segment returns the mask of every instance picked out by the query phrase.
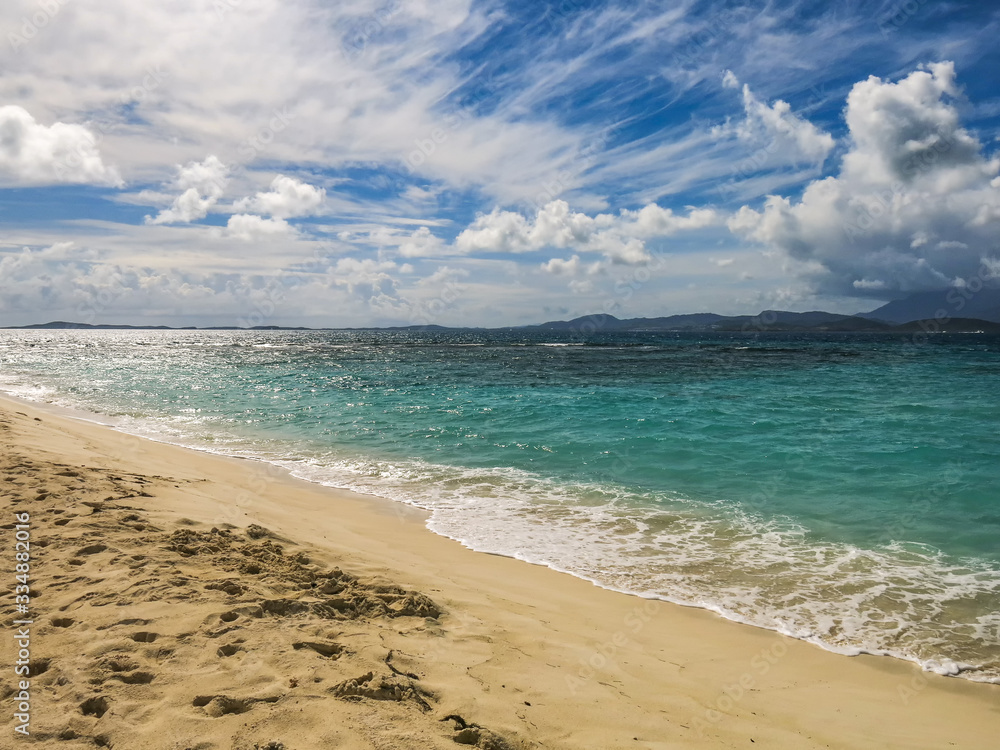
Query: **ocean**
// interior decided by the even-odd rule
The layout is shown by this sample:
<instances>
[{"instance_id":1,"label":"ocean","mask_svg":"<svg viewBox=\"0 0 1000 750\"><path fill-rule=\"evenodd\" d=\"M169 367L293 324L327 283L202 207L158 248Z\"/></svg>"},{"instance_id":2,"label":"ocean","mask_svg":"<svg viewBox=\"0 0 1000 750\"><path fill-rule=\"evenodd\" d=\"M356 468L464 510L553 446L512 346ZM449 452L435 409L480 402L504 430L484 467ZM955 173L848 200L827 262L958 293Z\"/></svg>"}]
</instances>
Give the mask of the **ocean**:
<instances>
[{"instance_id":1,"label":"ocean","mask_svg":"<svg viewBox=\"0 0 1000 750\"><path fill-rule=\"evenodd\" d=\"M981 335L912 336L769 333L561 333L526 331L106 331L0 330L0 390L23 398L75 408L129 433L280 466L309 481L373 494L430 511L429 529L480 550L543 564L619 591L710 609L729 619L775 630L844 654L872 653L912 660L929 671L1000 684L1000 338Z\"/></svg>"}]
</instances>

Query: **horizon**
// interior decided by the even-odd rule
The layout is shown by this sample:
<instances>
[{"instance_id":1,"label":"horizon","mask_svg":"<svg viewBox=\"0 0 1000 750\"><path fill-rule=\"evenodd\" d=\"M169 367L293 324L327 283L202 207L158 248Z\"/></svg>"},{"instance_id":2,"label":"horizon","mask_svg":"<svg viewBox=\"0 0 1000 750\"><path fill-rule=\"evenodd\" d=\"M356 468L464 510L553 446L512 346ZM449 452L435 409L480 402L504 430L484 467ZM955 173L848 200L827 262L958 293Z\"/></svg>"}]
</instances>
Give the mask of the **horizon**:
<instances>
[{"instance_id":1,"label":"horizon","mask_svg":"<svg viewBox=\"0 0 1000 750\"><path fill-rule=\"evenodd\" d=\"M1000 95L994 89L1000 8L889 2L836 6L785 0L760 10L690 1L668 8L581 0L544 6L517 2L364 3L332 9L314 0L231 0L168 11L124 2L11 0L0 41L0 192L0 327L61 320L96 325L282 327L514 327L605 313L621 319L669 316L697 308L735 316L745 309L854 314L923 292L1000 287Z\"/></svg>"}]
</instances>

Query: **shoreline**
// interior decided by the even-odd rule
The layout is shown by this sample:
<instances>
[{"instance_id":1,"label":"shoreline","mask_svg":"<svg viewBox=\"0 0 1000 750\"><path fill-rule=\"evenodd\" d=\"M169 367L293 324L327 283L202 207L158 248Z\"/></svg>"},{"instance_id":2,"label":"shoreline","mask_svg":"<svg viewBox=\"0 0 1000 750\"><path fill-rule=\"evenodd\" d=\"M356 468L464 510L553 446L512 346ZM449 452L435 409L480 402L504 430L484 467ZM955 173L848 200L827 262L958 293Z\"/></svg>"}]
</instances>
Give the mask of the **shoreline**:
<instances>
[{"instance_id":1,"label":"shoreline","mask_svg":"<svg viewBox=\"0 0 1000 750\"><path fill-rule=\"evenodd\" d=\"M49 402L38 402L0 389L0 402L4 399L72 420L110 429L121 434L229 461L248 462L254 466L253 472L268 479L280 477L284 480L303 483L336 493L341 492L365 498L376 504L387 504L393 514L406 515L419 520L428 532L459 544L473 552L504 557L530 565L544 567L557 573L571 576L601 589L642 600L654 600L677 606L705 611L735 624L763 630L806 643L835 655L851 658L861 655L892 659L916 666L923 672L983 684L1000 686L1000 680L982 679L965 674L975 669L976 665L953 661L921 660L917 658L886 650L853 646L847 649L838 648L814 636L795 635L780 627L754 622L731 612L724 612L720 606L704 603L691 603L661 595L644 593L615 587L571 569L562 568L550 562L538 561L507 552L480 548L464 539L433 527L434 511L415 503L350 487L341 486L303 475L299 466L294 467L268 458L251 455L237 455L208 447L179 442L138 431L134 432L118 424L114 417L75 406Z\"/></svg>"},{"instance_id":2,"label":"shoreline","mask_svg":"<svg viewBox=\"0 0 1000 750\"><path fill-rule=\"evenodd\" d=\"M351 573L388 579L426 594L443 606L441 642L433 649L443 706L450 691L479 722L539 747L726 747L764 739L767 747L939 747L951 742L963 747L987 746L1000 728L1000 694L996 685L939 677L902 660L873 656L845 657L773 632L728 621L709 611L615 592L572 575L510 557L477 552L425 528L427 513L394 501L334 489L294 477L273 464L239 459L132 436L103 424L58 414L27 401L1 396L0 413L14 420L14 445L33 454L61 456L61 462L183 479L187 491L166 487L144 502L146 512L162 524L187 519L204 527L261 525L279 537L338 558Z\"/></svg>"}]
</instances>

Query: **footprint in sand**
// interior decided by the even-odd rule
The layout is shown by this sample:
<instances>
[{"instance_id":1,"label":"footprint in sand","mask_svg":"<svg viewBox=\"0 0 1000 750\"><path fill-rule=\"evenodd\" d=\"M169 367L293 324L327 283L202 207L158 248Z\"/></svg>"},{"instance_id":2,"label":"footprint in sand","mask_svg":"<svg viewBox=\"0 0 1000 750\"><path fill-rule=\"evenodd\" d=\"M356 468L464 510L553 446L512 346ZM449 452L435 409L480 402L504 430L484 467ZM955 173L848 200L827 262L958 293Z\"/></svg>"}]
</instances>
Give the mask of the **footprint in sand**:
<instances>
[{"instance_id":1,"label":"footprint in sand","mask_svg":"<svg viewBox=\"0 0 1000 750\"><path fill-rule=\"evenodd\" d=\"M148 672L138 671L125 674L116 675L115 677L124 683L133 685L144 684L149 684L155 679L156 675Z\"/></svg>"},{"instance_id":2,"label":"footprint in sand","mask_svg":"<svg viewBox=\"0 0 1000 750\"><path fill-rule=\"evenodd\" d=\"M275 703L280 700L280 696L274 696L262 698L240 699L224 695L210 695L206 696L197 696L192 702L193 706L203 708L208 715L216 718L231 714L242 714L252 709L254 704L259 702L270 703Z\"/></svg>"},{"instance_id":3,"label":"footprint in sand","mask_svg":"<svg viewBox=\"0 0 1000 750\"><path fill-rule=\"evenodd\" d=\"M109 548L106 545L99 543L80 548L75 554L78 555L90 555L102 552Z\"/></svg>"},{"instance_id":4,"label":"footprint in sand","mask_svg":"<svg viewBox=\"0 0 1000 750\"><path fill-rule=\"evenodd\" d=\"M124 655L116 655L105 660L101 666L113 672L118 673L131 671L137 669L140 665L135 661Z\"/></svg>"},{"instance_id":5,"label":"footprint in sand","mask_svg":"<svg viewBox=\"0 0 1000 750\"><path fill-rule=\"evenodd\" d=\"M29 661L28 668L28 677L36 677L48 671L51 661L49 658L40 658Z\"/></svg>"},{"instance_id":6,"label":"footprint in sand","mask_svg":"<svg viewBox=\"0 0 1000 750\"><path fill-rule=\"evenodd\" d=\"M330 642L297 642L292 644L294 650L300 650L304 648L310 649L322 656L330 658L335 658L341 655L345 648L339 644Z\"/></svg>"},{"instance_id":7,"label":"footprint in sand","mask_svg":"<svg viewBox=\"0 0 1000 750\"><path fill-rule=\"evenodd\" d=\"M102 696L95 696L82 702L79 707L81 711L84 715L91 715L99 718L103 717L110 707L108 700Z\"/></svg>"}]
</instances>

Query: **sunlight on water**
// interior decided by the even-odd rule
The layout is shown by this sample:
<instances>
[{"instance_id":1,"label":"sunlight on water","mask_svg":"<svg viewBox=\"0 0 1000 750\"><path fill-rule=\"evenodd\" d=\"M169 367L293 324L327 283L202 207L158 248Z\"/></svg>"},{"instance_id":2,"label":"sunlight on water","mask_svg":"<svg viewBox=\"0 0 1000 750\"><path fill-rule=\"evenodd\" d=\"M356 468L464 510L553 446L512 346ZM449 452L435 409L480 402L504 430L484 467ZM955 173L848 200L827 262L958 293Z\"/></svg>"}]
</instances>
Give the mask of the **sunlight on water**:
<instances>
[{"instance_id":1,"label":"sunlight on water","mask_svg":"<svg viewBox=\"0 0 1000 750\"><path fill-rule=\"evenodd\" d=\"M119 429L205 449L273 461L312 481L368 492L429 509L432 529L478 549L543 563L616 589L713 609L732 619L775 629L844 653L885 653L917 661L929 669L980 680L1000 681L1000 439L1000 341L974 336L939 338L919 348L888 337L687 335L596 336L587 341L526 333L7 331L0 334L0 388L17 395L107 414Z\"/></svg>"}]
</instances>

